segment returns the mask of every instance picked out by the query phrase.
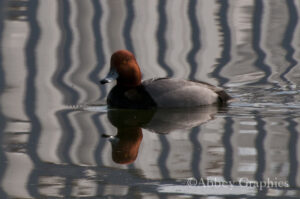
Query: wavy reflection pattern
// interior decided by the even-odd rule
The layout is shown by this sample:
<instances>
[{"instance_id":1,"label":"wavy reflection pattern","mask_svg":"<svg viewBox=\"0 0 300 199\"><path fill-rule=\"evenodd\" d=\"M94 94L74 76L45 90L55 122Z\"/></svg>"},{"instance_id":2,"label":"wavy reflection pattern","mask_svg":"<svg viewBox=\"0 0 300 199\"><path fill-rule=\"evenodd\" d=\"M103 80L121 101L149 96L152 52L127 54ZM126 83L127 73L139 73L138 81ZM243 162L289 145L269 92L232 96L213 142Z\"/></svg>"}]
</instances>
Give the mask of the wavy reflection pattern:
<instances>
[{"instance_id":1,"label":"wavy reflection pattern","mask_svg":"<svg viewBox=\"0 0 300 199\"><path fill-rule=\"evenodd\" d=\"M290 185L290 192L268 189L256 192L258 196L299 197L300 175L298 169L300 156L299 135L299 117L272 114L266 115L253 109L237 117L218 115L212 120L189 130L177 130L167 135L154 133L148 130L143 130L143 137L136 160L130 165L118 164L112 160L112 145L102 134L116 135L116 128L109 122L106 112L84 111L85 106L104 104L107 92L113 86L99 87L98 80L108 72L110 54L115 50L125 48L134 52L140 65L145 79L154 76L173 76L205 81L227 87L233 90L239 87L270 85L266 89L271 89L285 96L285 91L296 93L299 84L300 34L299 14L300 4L298 0L282 1L265 0L249 1L228 0L224 1L197 1L163 0L159 1L109 0L70 1L50 0L0 0L0 98L1 102L0 117L0 183L0 198L14 197L12 198L123 196L134 197L142 191L131 187L147 183L157 185L193 177L198 179L212 177L229 181L237 181L241 178L259 181L269 179L287 181ZM160 198L151 185L143 191L152 196ZM293 94L284 99L289 103L299 101L299 95Z\"/></svg>"},{"instance_id":2,"label":"wavy reflection pattern","mask_svg":"<svg viewBox=\"0 0 300 199\"><path fill-rule=\"evenodd\" d=\"M3 52L1 47L0 52L0 93L2 97L5 87L5 80L3 62ZM8 161L3 150L3 148L1 145L0 150L0 160L2 164L0 164L0 179L3 179L3 177L5 173L5 167L8 165L4 162ZM4 132L3 129L5 129L5 116L2 110L3 104L0 107L0 143L3 143ZM3 18L4 18L3 14L0 14L0 46L3 46L3 36L4 22ZM7 195L2 186L0 188L0 196L1 198L5 198L8 196ZM0 12L3 13L4 13L4 1L0 2Z\"/></svg>"}]
</instances>

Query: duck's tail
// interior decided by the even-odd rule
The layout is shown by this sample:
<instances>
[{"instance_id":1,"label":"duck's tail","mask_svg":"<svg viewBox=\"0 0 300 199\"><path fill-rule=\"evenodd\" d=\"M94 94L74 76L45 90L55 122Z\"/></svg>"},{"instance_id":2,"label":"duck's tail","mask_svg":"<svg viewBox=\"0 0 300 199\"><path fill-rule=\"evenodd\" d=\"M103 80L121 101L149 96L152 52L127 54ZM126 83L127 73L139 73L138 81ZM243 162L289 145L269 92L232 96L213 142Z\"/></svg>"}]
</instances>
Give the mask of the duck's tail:
<instances>
[{"instance_id":1,"label":"duck's tail","mask_svg":"<svg viewBox=\"0 0 300 199\"><path fill-rule=\"evenodd\" d=\"M228 105L226 104L233 102L231 101L235 101L235 98L232 97L223 90L220 90L216 92L218 94L219 98L218 97L219 101L219 104L222 105Z\"/></svg>"}]
</instances>

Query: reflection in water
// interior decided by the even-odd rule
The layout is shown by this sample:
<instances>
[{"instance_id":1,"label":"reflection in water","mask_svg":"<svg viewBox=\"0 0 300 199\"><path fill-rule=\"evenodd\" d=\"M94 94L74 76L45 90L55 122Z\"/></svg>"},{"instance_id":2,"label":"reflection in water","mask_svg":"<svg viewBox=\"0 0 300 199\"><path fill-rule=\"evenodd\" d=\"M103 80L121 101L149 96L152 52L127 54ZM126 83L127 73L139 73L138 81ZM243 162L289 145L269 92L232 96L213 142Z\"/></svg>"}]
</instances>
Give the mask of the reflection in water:
<instances>
[{"instance_id":1,"label":"reflection in water","mask_svg":"<svg viewBox=\"0 0 300 199\"><path fill-rule=\"evenodd\" d=\"M116 163L123 164L128 164L134 162L138 154L139 147L143 137L142 128L144 128L156 133L166 134L179 129L189 129L195 126L198 126L212 119L218 110L218 106L206 106L193 109L161 109L139 110L108 110L108 116L109 120L117 129L117 136L107 136L111 142L112 146L112 158Z\"/></svg>"},{"instance_id":2,"label":"reflection in water","mask_svg":"<svg viewBox=\"0 0 300 199\"><path fill-rule=\"evenodd\" d=\"M97 197L156 198L166 197L179 198L197 195L216 195L221 198L239 195L254 197L300 198L300 175L299 171L300 149L299 142L300 122L300 66L300 25L299 20L300 0L279 1L273 0L241 1L232 0L198 1L167 0L161 1L82 0L66 1L42 0L1 0L0 8L0 198L35 198L80 197L93 198ZM226 88L229 94L240 99L229 106L225 111L209 107L199 110L163 110L135 111L107 110L103 103L110 87L98 87L98 80L106 74L112 52L123 47L135 53L143 73L143 79L166 76L203 81ZM192 178L215 179L219 181L236 182L246 178L250 181L275 180L289 183L288 187L265 188L261 189L235 186L231 189L225 186L219 189L204 186L188 187L186 180ZM107 140L102 134L112 135Z\"/></svg>"},{"instance_id":3,"label":"reflection in water","mask_svg":"<svg viewBox=\"0 0 300 199\"><path fill-rule=\"evenodd\" d=\"M134 162L138 154L139 147L142 140L143 135L142 133L142 129L137 127L119 127L118 130L117 134L114 138L110 138L110 140L112 144L112 158L114 162L121 164L128 164Z\"/></svg>"}]
</instances>

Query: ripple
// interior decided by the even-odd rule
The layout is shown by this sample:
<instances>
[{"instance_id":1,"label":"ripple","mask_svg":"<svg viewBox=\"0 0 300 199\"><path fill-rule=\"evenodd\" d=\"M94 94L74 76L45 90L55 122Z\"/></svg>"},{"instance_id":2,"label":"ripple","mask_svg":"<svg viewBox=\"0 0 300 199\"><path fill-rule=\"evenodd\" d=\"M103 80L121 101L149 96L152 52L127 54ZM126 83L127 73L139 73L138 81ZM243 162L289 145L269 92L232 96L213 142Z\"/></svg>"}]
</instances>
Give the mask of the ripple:
<instances>
[{"instance_id":1,"label":"ripple","mask_svg":"<svg viewBox=\"0 0 300 199\"><path fill-rule=\"evenodd\" d=\"M217 186L217 191L215 186L197 186L177 185L162 185L158 187L158 192L163 193L176 193L194 195L255 195L256 193L256 188L252 187L238 186L233 186L227 185Z\"/></svg>"},{"instance_id":2,"label":"ripple","mask_svg":"<svg viewBox=\"0 0 300 199\"><path fill-rule=\"evenodd\" d=\"M84 107L83 110L93 112L99 112L104 113L108 112L108 107L105 105L103 105L95 106L88 105Z\"/></svg>"}]
</instances>

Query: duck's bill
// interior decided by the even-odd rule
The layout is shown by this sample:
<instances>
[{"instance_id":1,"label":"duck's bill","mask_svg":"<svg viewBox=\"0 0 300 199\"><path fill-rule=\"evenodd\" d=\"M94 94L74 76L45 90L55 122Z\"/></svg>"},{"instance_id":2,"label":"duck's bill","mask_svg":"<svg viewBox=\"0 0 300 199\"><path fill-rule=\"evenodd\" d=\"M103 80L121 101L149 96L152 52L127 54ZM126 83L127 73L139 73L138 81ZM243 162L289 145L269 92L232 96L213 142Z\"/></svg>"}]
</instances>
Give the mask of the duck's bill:
<instances>
[{"instance_id":1,"label":"duck's bill","mask_svg":"<svg viewBox=\"0 0 300 199\"><path fill-rule=\"evenodd\" d=\"M115 70L111 70L108 74L104 79L99 82L102 84L104 84L109 83L117 79L118 78L118 74Z\"/></svg>"}]
</instances>

